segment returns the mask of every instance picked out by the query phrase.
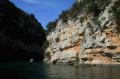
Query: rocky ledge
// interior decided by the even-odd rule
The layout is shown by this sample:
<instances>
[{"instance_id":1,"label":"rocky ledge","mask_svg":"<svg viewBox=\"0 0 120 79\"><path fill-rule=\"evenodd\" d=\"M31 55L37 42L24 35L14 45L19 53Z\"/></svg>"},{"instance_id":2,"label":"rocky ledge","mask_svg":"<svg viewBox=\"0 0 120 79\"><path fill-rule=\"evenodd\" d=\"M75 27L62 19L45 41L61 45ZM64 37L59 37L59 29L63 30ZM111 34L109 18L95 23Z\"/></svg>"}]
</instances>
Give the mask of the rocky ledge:
<instances>
[{"instance_id":1,"label":"rocky ledge","mask_svg":"<svg viewBox=\"0 0 120 79\"><path fill-rule=\"evenodd\" d=\"M119 16L118 17L115 15L119 15L120 12L120 4L119 6L120 0L102 0L104 1L98 0L92 0L94 1L88 0L78 0L73 6L70 10L65 11L61 14L59 18L53 25L49 26L47 37L47 39L48 45L47 43L45 50L45 57L44 62L47 63L52 63L56 64L58 63L77 64L120 64L120 40L119 25L120 19L119 21ZM52 29L49 28L52 27Z\"/></svg>"}]
</instances>

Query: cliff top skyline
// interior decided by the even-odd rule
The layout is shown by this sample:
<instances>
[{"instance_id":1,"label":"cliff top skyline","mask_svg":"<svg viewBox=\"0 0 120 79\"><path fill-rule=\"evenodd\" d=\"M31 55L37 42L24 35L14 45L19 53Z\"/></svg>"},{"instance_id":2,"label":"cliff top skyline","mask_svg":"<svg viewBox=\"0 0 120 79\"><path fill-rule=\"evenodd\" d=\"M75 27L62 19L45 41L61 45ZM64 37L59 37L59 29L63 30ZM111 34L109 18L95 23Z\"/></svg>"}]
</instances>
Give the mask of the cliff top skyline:
<instances>
[{"instance_id":1,"label":"cliff top skyline","mask_svg":"<svg viewBox=\"0 0 120 79\"><path fill-rule=\"evenodd\" d=\"M76 0L9 0L16 5L16 6L20 8L26 12L30 14L34 14L36 18L42 25L46 30L46 25L51 21L53 21L58 18L59 14L61 14L62 11L65 10L69 9L75 1Z\"/></svg>"}]
</instances>

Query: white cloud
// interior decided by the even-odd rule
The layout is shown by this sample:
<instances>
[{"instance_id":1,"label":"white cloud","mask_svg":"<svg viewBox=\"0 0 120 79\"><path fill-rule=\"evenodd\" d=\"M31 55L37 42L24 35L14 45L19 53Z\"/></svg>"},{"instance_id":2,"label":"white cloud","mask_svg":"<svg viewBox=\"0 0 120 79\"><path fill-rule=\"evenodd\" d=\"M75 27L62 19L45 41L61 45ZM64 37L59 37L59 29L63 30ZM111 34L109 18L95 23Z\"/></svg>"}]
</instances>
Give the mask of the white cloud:
<instances>
[{"instance_id":1,"label":"white cloud","mask_svg":"<svg viewBox=\"0 0 120 79\"><path fill-rule=\"evenodd\" d=\"M39 0L20 0L27 3L38 4L39 4Z\"/></svg>"},{"instance_id":2,"label":"white cloud","mask_svg":"<svg viewBox=\"0 0 120 79\"><path fill-rule=\"evenodd\" d=\"M56 7L61 6L57 4L60 4L52 1L42 0L20 0L23 2L33 4L38 4L42 6L43 7Z\"/></svg>"}]
</instances>

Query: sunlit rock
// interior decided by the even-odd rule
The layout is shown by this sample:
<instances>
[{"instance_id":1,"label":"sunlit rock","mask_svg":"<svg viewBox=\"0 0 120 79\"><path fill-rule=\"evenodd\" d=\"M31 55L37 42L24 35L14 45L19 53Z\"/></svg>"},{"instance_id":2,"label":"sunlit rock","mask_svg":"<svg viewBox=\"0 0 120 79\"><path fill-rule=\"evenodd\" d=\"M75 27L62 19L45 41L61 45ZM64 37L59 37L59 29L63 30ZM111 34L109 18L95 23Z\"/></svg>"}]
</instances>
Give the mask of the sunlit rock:
<instances>
[{"instance_id":1,"label":"sunlit rock","mask_svg":"<svg viewBox=\"0 0 120 79\"><path fill-rule=\"evenodd\" d=\"M120 63L119 61L120 49L120 35L118 32L117 26L120 26L116 24L114 14L113 12L110 12L112 8L117 0L105 0L107 1L96 0L92 2L92 1L87 2L87 0L77 0L77 3L73 5L73 7L69 10L62 14L58 21L54 31L50 32L50 34L47 35L47 37L51 38L52 42L49 39L49 46L51 49L51 52L53 52L53 55L51 55L52 59L50 59L50 61L54 59L55 60L57 60L56 63L58 62L63 63L70 63L77 62L83 64L113 64ZM57 32L54 35L54 37L51 33L53 32ZM55 42L56 38L58 39L59 37L59 41ZM54 48L59 50L55 50L51 48ZM89 4L89 5L87 4L88 2ZM56 45L57 43L57 47Z\"/></svg>"}]
</instances>

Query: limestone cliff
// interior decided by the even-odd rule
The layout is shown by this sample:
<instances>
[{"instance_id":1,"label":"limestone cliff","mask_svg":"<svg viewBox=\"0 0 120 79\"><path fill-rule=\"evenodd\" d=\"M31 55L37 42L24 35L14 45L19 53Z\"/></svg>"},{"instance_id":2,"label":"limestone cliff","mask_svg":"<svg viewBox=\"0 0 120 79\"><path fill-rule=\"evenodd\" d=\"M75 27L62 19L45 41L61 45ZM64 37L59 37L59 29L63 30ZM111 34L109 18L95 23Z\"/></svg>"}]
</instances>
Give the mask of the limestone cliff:
<instances>
[{"instance_id":1,"label":"limestone cliff","mask_svg":"<svg viewBox=\"0 0 120 79\"><path fill-rule=\"evenodd\" d=\"M18 8L8 0L0 0L0 62L9 61L29 61L31 59L37 61L42 61L43 57L43 50L42 52L41 48L45 40L45 34L44 30L39 22L35 19L34 15L31 14L31 15L25 12Z\"/></svg>"},{"instance_id":2,"label":"limestone cliff","mask_svg":"<svg viewBox=\"0 0 120 79\"><path fill-rule=\"evenodd\" d=\"M44 62L49 63L66 63L73 64L77 63L88 64L116 64L120 63L120 35L119 31L120 13L120 0L79 0L74 4L73 4L72 8L69 9L71 10L63 11L58 20L53 25L49 26L49 30L47 37L48 45L46 46L45 53L45 57ZM53 28L50 29L50 26L51 27Z\"/></svg>"}]
</instances>

